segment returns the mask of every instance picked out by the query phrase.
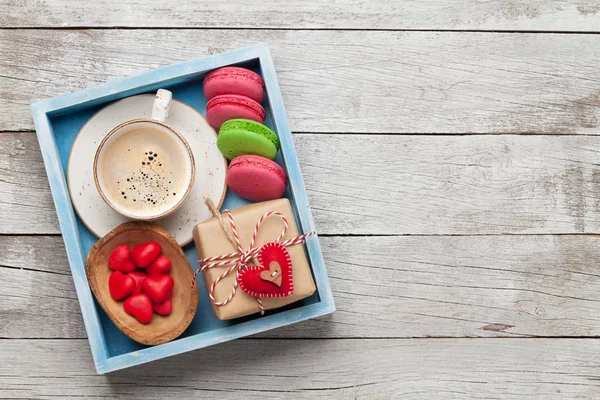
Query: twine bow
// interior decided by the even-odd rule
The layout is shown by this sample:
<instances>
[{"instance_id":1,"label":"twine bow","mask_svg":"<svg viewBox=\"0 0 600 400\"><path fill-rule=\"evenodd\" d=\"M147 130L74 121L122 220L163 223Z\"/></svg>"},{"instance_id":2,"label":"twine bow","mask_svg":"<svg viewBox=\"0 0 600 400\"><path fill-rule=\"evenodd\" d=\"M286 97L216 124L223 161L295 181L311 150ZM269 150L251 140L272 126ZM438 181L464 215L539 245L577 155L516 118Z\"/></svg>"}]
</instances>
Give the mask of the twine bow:
<instances>
[{"instance_id":1,"label":"twine bow","mask_svg":"<svg viewBox=\"0 0 600 400\"><path fill-rule=\"evenodd\" d=\"M209 289L209 297L213 304L220 306L224 306L232 301L238 288L238 274L244 268L249 266L248 263L256 258L261 248L255 246L256 239L261 225L265 219L271 216L279 216L283 223L283 230L275 242L280 242L285 247L291 246L304 243L306 237L316 234L314 231L291 238L283 242L281 242L288 229L288 222L286 217L282 213L275 211L270 211L261 216L257 222L248 249L244 250L239 239L234 218L232 214L229 210L224 210L228 217L233 236L229 235L225 224L221 218L221 214L216 209L211 201L207 199L207 204L219 222L222 228L237 251L235 252L218 256L209 257L196 261L202 266L195 273L192 288L195 283L197 274L205 270L216 267L226 266L230 266L227 270L222 273L211 285ZM236 272L236 278L230 295L224 301L219 301L215 298L214 293L215 288L218 283L234 271ZM262 316L265 311L262 301L258 296L256 299Z\"/></svg>"}]
</instances>

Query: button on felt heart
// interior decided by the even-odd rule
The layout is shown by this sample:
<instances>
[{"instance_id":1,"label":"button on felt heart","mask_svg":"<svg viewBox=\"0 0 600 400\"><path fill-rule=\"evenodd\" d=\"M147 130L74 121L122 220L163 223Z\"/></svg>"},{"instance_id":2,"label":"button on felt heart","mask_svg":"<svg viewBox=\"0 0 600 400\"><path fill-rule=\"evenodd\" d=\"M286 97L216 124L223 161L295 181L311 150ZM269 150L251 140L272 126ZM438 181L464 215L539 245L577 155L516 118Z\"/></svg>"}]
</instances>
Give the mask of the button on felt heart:
<instances>
[{"instance_id":1,"label":"button on felt heart","mask_svg":"<svg viewBox=\"0 0 600 400\"><path fill-rule=\"evenodd\" d=\"M285 297L293 294L293 279L291 258L287 249L279 243L275 242L270 242L261 247L258 253L258 261L260 265L247 267L239 272L237 279L241 289L246 293L254 297L266 298Z\"/></svg>"}]
</instances>

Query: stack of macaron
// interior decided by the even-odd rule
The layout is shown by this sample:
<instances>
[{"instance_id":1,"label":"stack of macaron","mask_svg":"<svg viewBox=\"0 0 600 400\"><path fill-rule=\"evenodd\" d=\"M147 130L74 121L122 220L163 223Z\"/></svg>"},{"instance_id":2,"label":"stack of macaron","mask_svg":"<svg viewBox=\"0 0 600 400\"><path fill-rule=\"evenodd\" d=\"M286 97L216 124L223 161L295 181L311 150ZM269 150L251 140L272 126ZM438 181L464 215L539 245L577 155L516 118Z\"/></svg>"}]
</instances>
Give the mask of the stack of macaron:
<instances>
[{"instance_id":1,"label":"stack of macaron","mask_svg":"<svg viewBox=\"0 0 600 400\"><path fill-rule=\"evenodd\" d=\"M263 123L266 113L261 103L264 98L264 82L261 76L250 70L239 67L225 67L210 72L205 76L203 84L205 97L208 101L206 108L206 113L209 124L219 130L224 122L231 119L241 118Z\"/></svg>"},{"instance_id":2,"label":"stack of macaron","mask_svg":"<svg viewBox=\"0 0 600 400\"><path fill-rule=\"evenodd\" d=\"M217 145L219 149L227 159L231 160L227 175L227 183L230 189L243 198L255 202L275 199L283 196L287 183L287 177L284 170L275 161L280 144L277 135L264 124L266 113L261 103L264 98L264 81L259 75L247 69L238 67L224 67L211 72L204 78L204 94L208 101L206 111L209 124L219 130Z\"/></svg>"}]
</instances>

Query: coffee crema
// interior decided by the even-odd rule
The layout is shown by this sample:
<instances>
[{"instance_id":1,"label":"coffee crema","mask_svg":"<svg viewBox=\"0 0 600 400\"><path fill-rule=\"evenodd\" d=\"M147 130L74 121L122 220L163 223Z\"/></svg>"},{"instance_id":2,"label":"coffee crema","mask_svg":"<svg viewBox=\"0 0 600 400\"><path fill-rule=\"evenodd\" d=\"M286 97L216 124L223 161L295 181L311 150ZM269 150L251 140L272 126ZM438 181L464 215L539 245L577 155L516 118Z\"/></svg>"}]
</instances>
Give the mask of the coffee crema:
<instances>
[{"instance_id":1,"label":"coffee crema","mask_svg":"<svg viewBox=\"0 0 600 400\"><path fill-rule=\"evenodd\" d=\"M188 190L192 173L190 158L185 144L166 127L149 122L138 122L125 127L119 135L109 139L101 153L98 168L98 178L105 195L112 204L125 213L133 216L146 217L159 215L169 210L182 200Z\"/></svg>"}]
</instances>

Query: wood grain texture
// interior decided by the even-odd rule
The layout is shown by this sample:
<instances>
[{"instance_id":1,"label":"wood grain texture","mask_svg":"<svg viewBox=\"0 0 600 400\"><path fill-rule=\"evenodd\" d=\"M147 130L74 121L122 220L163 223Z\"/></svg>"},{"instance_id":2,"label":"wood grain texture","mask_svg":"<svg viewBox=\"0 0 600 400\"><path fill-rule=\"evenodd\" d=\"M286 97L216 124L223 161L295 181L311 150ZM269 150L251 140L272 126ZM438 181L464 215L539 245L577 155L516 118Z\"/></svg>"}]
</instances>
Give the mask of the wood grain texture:
<instances>
[{"instance_id":1,"label":"wood grain texture","mask_svg":"<svg viewBox=\"0 0 600 400\"><path fill-rule=\"evenodd\" d=\"M103 376L96 376L86 340L0 340L0 393L3 398L52 398L85 397L118 399L211 398L262 399L268 398L381 399L531 399L596 398L600 388L599 375L600 340L546 339L480 340L458 339L423 340L385 340L340 340L330 341L308 340L284 341L262 340L240 340L193 352ZM22 357L33 352L36 357Z\"/></svg>"},{"instance_id":2,"label":"wood grain texture","mask_svg":"<svg viewBox=\"0 0 600 400\"><path fill-rule=\"evenodd\" d=\"M600 202L595 194L600 191L600 172L598 165L600 136L570 136L492 135L460 136L328 135L301 134L294 137L302 171L318 231L322 234L452 234L515 234L600 233ZM0 221L0 233L43 234L60 234L36 138L32 132L0 133Z\"/></svg>"},{"instance_id":3,"label":"wood grain texture","mask_svg":"<svg viewBox=\"0 0 600 400\"><path fill-rule=\"evenodd\" d=\"M460 0L449 3L443 0L375 1L334 0L326 2L315 0L294 0L283 2L251 2L240 0L221 2L202 0L191 2L173 2L161 0L150 3L140 0L121 1L115 0L104 0L93 3L62 0L45 1L25 0L4 0L0 5L0 27L180 27L255 28L288 28L383 29L506 30L563 31L597 31L600 24L600 7L595 0L568 1L564 0L530 0L526 2L516 2L507 0L495 1Z\"/></svg>"},{"instance_id":4,"label":"wood grain texture","mask_svg":"<svg viewBox=\"0 0 600 400\"><path fill-rule=\"evenodd\" d=\"M57 233L58 221L47 177L35 135L17 135L0 132L0 233L16 233L24 230L17 225L29 224L26 221L33 217L32 225L41 224L40 226L53 226L53 233Z\"/></svg>"},{"instance_id":5,"label":"wood grain texture","mask_svg":"<svg viewBox=\"0 0 600 400\"><path fill-rule=\"evenodd\" d=\"M262 334L262 338L362 338L575 336L600 336L600 237L583 235L567 236L530 236L344 237L320 237L337 309L335 314ZM3 295L0 305L0 319L7 322L0 325L0 337L17 338L85 338L85 332L61 237L0 236L0 279L0 291Z\"/></svg>"},{"instance_id":6,"label":"wood grain texture","mask_svg":"<svg viewBox=\"0 0 600 400\"><path fill-rule=\"evenodd\" d=\"M600 79L596 71L600 61L600 35L587 35L432 32L250 30L17 30L1 31L0 47L0 130L33 130L29 106L32 100L50 97L169 64L266 41L272 51L291 127L296 132L415 133L509 133L596 134L600 132Z\"/></svg>"}]
</instances>

